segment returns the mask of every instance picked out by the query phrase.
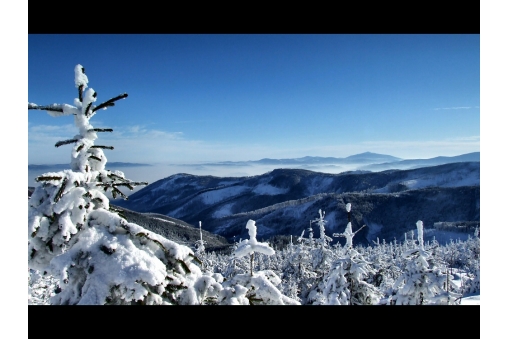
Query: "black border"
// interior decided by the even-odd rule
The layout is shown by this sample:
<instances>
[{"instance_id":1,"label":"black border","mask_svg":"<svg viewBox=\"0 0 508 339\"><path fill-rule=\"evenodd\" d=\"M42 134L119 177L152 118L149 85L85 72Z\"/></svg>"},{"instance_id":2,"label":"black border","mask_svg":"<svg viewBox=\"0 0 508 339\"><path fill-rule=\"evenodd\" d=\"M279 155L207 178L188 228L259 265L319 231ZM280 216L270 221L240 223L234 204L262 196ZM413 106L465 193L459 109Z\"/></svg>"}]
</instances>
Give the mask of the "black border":
<instances>
[{"instance_id":1,"label":"black border","mask_svg":"<svg viewBox=\"0 0 508 339\"><path fill-rule=\"evenodd\" d=\"M175 33L191 34L202 33L267 33L338 33L357 34L372 33L395 34L438 34L442 33L463 34L480 34L480 3L465 2L454 6L440 2L410 3L382 2L358 2L338 3L334 6L330 3L325 4L291 3L291 7L276 6L260 3L242 3L242 7L231 4L214 4L152 3L145 1L141 3L91 3L67 2L52 5L46 2L32 2L28 8L28 34L87 33L129 34L144 33L160 34Z\"/></svg>"},{"instance_id":2,"label":"black border","mask_svg":"<svg viewBox=\"0 0 508 339\"><path fill-rule=\"evenodd\" d=\"M286 338L292 333L300 337L304 334L314 335L322 333L324 335L351 335L355 337L385 336L392 337L407 336L408 334L439 333L439 337L443 337L447 334L459 337L480 337L480 305L468 305L437 306L432 305L414 306L381 305L369 306L321 306L313 305L291 306L287 305L277 306L117 306L32 306L28 307L28 319L29 331L36 332L52 323L53 327L68 331L88 332L90 335L99 333L103 336L110 334L117 335L121 333L132 334L138 333L151 336L156 334L205 336L209 335L226 336L272 336L278 333Z\"/></svg>"}]
</instances>

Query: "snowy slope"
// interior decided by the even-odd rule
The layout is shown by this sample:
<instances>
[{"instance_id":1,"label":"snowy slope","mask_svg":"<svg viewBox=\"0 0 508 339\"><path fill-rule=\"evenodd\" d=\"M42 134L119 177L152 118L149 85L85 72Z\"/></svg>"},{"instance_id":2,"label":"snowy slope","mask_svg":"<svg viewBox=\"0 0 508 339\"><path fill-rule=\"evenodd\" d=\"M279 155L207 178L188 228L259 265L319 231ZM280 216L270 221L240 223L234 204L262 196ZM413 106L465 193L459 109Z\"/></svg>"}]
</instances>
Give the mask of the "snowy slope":
<instances>
[{"instance_id":1,"label":"snowy slope","mask_svg":"<svg viewBox=\"0 0 508 339\"><path fill-rule=\"evenodd\" d=\"M150 185L129 197L129 201L119 201L119 205L134 210L146 212L150 211L163 214L195 224L199 221L204 221L204 229L224 236L231 240L233 236L242 236L242 226L248 218L257 218L260 235L265 237L283 234L299 234L322 206L320 201L326 197L334 197L326 205L330 233L338 230L345 217L340 213L332 213L338 209L336 200L344 199L346 193L357 193L355 198L360 206L356 209L357 221L368 225L362 242L367 243L377 236L400 236L403 232L393 231L393 227L403 228L415 222L408 217L418 211L417 219L424 218L427 226L440 221L470 221L479 220L479 176L480 166L478 162L465 162L408 170L392 170L381 172L351 172L333 174L291 169L278 169L258 176L234 178L224 178L183 174L174 175ZM397 206L390 214L381 212L386 200Z\"/></svg>"}]
</instances>

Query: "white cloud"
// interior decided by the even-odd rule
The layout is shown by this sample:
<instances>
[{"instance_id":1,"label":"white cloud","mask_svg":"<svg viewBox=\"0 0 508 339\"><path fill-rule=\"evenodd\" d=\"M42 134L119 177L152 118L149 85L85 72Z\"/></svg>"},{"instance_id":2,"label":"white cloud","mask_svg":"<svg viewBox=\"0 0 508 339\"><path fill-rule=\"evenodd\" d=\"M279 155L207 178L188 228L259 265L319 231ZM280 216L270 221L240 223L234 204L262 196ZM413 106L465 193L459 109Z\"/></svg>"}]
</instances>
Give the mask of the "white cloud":
<instances>
[{"instance_id":1,"label":"white cloud","mask_svg":"<svg viewBox=\"0 0 508 339\"><path fill-rule=\"evenodd\" d=\"M206 162L258 160L264 158L294 158L308 156L344 157L368 151L378 153L387 154L407 159L428 158L439 156L454 156L480 150L480 136L474 136L428 141L370 141L351 144L320 145L309 147L303 147L299 145L278 145L253 143L249 144L227 143L211 143L200 140L186 139L183 132L167 132L140 125L125 127L113 127L113 133L98 133L97 145L114 146L114 150L104 152L109 161L184 164ZM54 147L55 142L72 138L77 132L73 125L69 124L63 126L49 125L41 125L29 126L28 131L29 150L28 159L30 164L66 163L70 161L70 146Z\"/></svg>"},{"instance_id":2,"label":"white cloud","mask_svg":"<svg viewBox=\"0 0 508 339\"><path fill-rule=\"evenodd\" d=\"M67 151L60 149L65 147L56 148L55 145L58 141L67 140L72 138L77 134L76 127L70 124L69 124L59 126L55 125L37 125L28 127L28 160L29 164L65 163L70 161L70 150Z\"/></svg>"},{"instance_id":3,"label":"white cloud","mask_svg":"<svg viewBox=\"0 0 508 339\"><path fill-rule=\"evenodd\" d=\"M147 128L143 126L131 126L126 128L120 127L113 127L113 132L98 133L98 138L95 143L99 145L114 146L114 150L105 152L108 161L139 162L178 162L208 160L214 160L214 154L221 149L216 146L207 144L199 140L186 140L182 132L166 132ZM29 150L28 159L30 164L67 163L70 158L70 150L67 145L55 149L54 145L58 141L72 139L77 133L76 128L71 124L62 126L46 125L29 126L28 133Z\"/></svg>"},{"instance_id":4,"label":"white cloud","mask_svg":"<svg viewBox=\"0 0 508 339\"><path fill-rule=\"evenodd\" d=\"M118 128L113 128L114 132L111 134L98 136L102 139L120 140L127 139L166 139L170 140L181 139L183 138L183 132L168 132L157 130L149 129L144 126L137 125L135 126L124 127Z\"/></svg>"}]
</instances>

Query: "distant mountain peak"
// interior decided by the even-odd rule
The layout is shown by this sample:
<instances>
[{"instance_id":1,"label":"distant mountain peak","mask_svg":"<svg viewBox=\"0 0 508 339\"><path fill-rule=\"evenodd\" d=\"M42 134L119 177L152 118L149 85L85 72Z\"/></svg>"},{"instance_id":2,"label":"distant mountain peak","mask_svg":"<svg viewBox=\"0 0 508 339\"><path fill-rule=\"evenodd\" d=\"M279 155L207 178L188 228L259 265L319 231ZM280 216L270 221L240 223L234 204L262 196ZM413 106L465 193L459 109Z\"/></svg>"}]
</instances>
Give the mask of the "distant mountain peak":
<instances>
[{"instance_id":1,"label":"distant mountain peak","mask_svg":"<svg viewBox=\"0 0 508 339\"><path fill-rule=\"evenodd\" d=\"M365 152L354 155L349 156L344 159L360 159L358 158L367 159L384 159L390 161L394 161L403 160L400 158L389 155L376 153L371 152L367 151L369 152Z\"/></svg>"}]
</instances>

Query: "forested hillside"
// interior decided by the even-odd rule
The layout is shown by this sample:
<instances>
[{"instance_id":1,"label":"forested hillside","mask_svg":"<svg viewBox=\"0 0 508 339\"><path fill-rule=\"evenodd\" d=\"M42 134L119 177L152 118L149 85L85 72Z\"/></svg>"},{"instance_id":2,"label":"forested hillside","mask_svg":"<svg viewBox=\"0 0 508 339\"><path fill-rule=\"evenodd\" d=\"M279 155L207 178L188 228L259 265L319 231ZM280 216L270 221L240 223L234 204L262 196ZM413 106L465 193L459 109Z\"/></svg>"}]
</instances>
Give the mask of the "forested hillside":
<instances>
[{"instance_id":1,"label":"forested hillside","mask_svg":"<svg viewBox=\"0 0 508 339\"><path fill-rule=\"evenodd\" d=\"M232 178L178 174L158 181L131 195L127 201L117 200L116 204L140 212L155 212L183 220L195 225L202 220L204 230L226 237L230 242L236 237L246 237L246 232L242 227L249 218L257 220L259 237L266 238L282 235L296 235L306 228L318 209L326 210L327 234L339 231L345 213L338 206L351 202L355 205L353 218L358 225L367 225L357 237L357 243L366 245L377 238L396 239L400 240L404 233L411 229L414 221L421 218L429 229L437 222L474 221L479 222L480 214L479 208L480 192L479 186L480 168L479 162L462 162L409 170L392 170L383 172L330 174L304 170L280 169L259 176Z\"/></svg>"}]
</instances>

